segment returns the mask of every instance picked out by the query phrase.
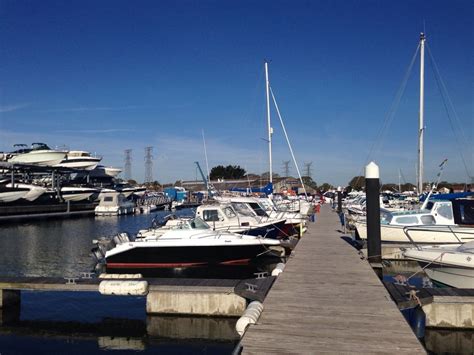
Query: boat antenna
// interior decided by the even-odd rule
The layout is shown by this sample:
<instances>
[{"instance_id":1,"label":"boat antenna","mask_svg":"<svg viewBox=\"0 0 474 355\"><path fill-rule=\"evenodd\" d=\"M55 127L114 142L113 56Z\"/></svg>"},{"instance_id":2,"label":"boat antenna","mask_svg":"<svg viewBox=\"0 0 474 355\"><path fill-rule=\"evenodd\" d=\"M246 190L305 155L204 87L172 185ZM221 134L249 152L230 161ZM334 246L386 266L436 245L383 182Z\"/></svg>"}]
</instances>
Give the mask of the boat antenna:
<instances>
[{"instance_id":1,"label":"boat antenna","mask_svg":"<svg viewBox=\"0 0 474 355\"><path fill-rule=\"evenodd\" d=\"M440 169L437 175L437 180L435 184L434 182L422 206L421 207L422 210L425 209L432 194L434 190L438 185L440 181L444 166L448 159L444 159L442 163L439 166Z\"/></svg>"}]
</instances>

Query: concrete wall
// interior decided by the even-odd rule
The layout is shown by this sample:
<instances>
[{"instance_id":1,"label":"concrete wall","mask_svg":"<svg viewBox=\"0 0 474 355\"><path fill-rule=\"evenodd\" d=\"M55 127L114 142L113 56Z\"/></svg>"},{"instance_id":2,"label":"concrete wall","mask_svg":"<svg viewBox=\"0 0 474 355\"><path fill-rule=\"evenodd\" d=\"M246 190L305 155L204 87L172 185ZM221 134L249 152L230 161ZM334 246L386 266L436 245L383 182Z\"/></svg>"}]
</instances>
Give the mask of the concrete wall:
<instances>
[{"instance_id":1,"label":"concrete wall","mask_svg":"<svg viewBox=\"0 0 474 355\"><path fill-rule=\"evenodd\" d=\"M433 303L423 306L423 310L426 315L426 327L449 328L455 328L474 329L474 298L460 297L452 296L446 297L434 296Z\"/></svg>"},{"instance_id":2,"label":"concrete wall","mask_svg":"<svg viewBox=\"0 0 474 355\"><path fill-rule=\"evenodd\" d=\"M232 316L236 317L241 315L246 308L246 300L238 295L226 293L212 292L197 292L167 291L150 291L147 297L146 311L150 314L184 314L195 315L218 316Z\"/></svg>"}]
</instances>

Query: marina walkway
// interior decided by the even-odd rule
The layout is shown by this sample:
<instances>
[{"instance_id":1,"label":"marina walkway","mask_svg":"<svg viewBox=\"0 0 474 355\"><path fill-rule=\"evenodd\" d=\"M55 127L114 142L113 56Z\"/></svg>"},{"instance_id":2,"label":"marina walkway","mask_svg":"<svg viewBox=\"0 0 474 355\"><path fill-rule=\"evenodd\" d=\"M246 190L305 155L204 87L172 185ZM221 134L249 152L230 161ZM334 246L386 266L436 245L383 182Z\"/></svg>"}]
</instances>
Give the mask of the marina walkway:
<instances>
[{"instance_id":1,"label":"marina walkway","mask_svg":"<svg viewBox=\"0 0 474 355\"><path fill-rule=\"evenodd\" d=\"M297 246L284 271L275 282L264 303L264 310L257 324L250 326L241 341L244 354L271 354L370 353L426 353L378 278L366 260L362 260L355 249L341 238L340 226L338 217L326 204L321 210L316 223L311 225Z\"/></svg>"}]
</instances>

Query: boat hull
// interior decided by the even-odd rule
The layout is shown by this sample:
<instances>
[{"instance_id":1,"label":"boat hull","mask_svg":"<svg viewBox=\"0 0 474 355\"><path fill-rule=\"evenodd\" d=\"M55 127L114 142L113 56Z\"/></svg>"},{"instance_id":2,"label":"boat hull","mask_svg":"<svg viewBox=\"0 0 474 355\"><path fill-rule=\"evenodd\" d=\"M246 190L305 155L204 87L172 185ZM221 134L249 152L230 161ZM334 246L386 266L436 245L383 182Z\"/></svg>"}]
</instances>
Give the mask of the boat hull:
<instances>
[{"instance_id":1,"label":"boat hull","mask_svg":"<svg viewBox=\"0 0 474 355\"><path fill-rule=\"evenodd\" d=\"M248 235L255 236L259 236L271 239L276 239L282 237L284 228L285 220L273 224L269 224L262 226L228 226L216 227L215 230L225 231L228 232ZM212 222L210 225L212 226Z\"/></svg>"},{"instance_id":2,"label":"boat hull","mask_svg":"<svg viewBox=\"0 0 474 355\"><path fill-rule=\"evenodd\" d=\"M0 192L0 203L6 203L15 201L25 196L29 191L28 189L2 189Z\"/></svg>"},{"instance_id":3,"label":"boat hull","mask_svg":"<svg viewBox=\"0 0 474 355\"><path fill-rule=\"evenodd\" d=\"M247 264L260 255L268 255L268 247L262 244L255 244L253 245L231 246L230 245L212 246L190 246L186 247L178 246L161 246L151 247L145 245L141 247L139 246L124 252L106 258L106 267L109 269L118 269L122 268L129 269L170 268L193 267L224 264L234 265L239 264Z\"/></svg>"},{"instance_id":4,"label":"boat hull","mask_svg":"<svg viewBox=\"0 0 474 355\"><path fill-rule=\"evenodd\" d=\"M61 167L62 167L81 170L85 170L89 171L95 169L101 160L98 158L92 158L90 159L71 159L63 160L61 163L56 166Z\"/></svg>"},{"instance_id":5,"label":"boat hull","mask_svg":"<svg viewBox=\"0 0 474 355\"><path fill-rule=\"evenodd\" d=\"M415 243L428 244L457 244L472 241L474 240L474 228L470 227L455 226L434 226L430 227L418 226L413 226L407 227L409 236ZM381 241L388 243L412 243L404 231L405 226L385 225L381 225ZM355 222L355 226L360 239L367 240L367 226L365 223Z\"/></svg>"},{"instance_id":6,"label":"boat hull","mask_svg":"<svg viewBox=\"0 0 474 355\"><path fill-rule=\"evenodd\" d=\"M434 264L430 264L425 270L425 271L429 278L436 282L446 286L454 287L459 288L474 288L474 270L465 268L455 267L450 267ZM427 264L419 262L422 267L427 265Z\"/></svg>"},{"instance_id":7,"label":"boat hull","mask_svg":"<svg viewBox=\"0 0 474 355\"><path fill-rule=\"evenodd\" d=\"M37 150L39 151L31 151L31 152L14 156L8 160L9 163L28 164L43 166L53 166L59 164L66 156L67 152L63 151Z\"/></svg>"}]
</instances>

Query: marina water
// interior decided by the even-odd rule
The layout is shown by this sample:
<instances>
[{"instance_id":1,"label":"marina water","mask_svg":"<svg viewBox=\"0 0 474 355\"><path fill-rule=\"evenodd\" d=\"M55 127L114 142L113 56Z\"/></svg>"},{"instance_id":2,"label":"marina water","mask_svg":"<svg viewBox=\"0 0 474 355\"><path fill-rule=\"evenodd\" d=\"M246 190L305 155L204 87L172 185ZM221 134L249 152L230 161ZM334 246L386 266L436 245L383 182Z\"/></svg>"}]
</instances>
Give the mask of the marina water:
<instances>
[{"instance_id":1,"label":"marina water","mask_svg":"<svg viewBox=\"0 0 474 355\"><path fill-rule=\"evenodd\" d=\"M236 318L219 318L175 316L150 316L145 313L145 297L134 297L104 296L94 292L34 292L22 291L21 314L8 323L9 314L2 314L4 322L0 329L0 351L1 355L14 354L91 354L114 350L114 355L126 352L181 354L185 353L216 354L231 354L239 339L235 329ZM0 225L0 277L30 276L41 277L79 277L81 273L93 270L95 263L90 254L93 239L125 231L133 233L150 226L153 218L159 218L170 212L159 212L155 214L101 218L93 217L39 221ZM245 278L251 270L238 271L230 270L230 274L225 275L224 271L212 270L206 275L183 275L187 277L212 277ZM156 276L172 277L181 276L169 273ZM181 214L190 215L192 211L182 210Z\"/></svg>"},{"instance_id":2,"label":"marina water","mask_svg":"<svg viewBox=\"0 0 474 355\"><path fill-rule=\"evenodd\" d=\"M236 318L217 318L177 316L152 316L145 314L145 297L132 297L104 296L97 293L79 292L34 292L22 291L21 315L12 322L5 322L0 328L0 354L68 354L99 353L113 350L114 354L134 352L177 354L189 353L198 354L231 354L239 340L235 328ZM93 239L126 231L132 234L151 225L153 218L160 219L170 212L162 211L154 214L113 217L92 217L38 221L0 225L0 277L30 276L47 277L78 277L83 272L91 272L96 264L90 255ZM474 342L474 332L426 329L423 341L429 353L472 353ZM179 270L171 273L162 271L149 276L171 277L250 278L266 264L247 268L234 268L213 269L203 272ZM405 262L393 262L384 269L384 280L393 280L396 275L410 276L418 269L416 265ZM423 285L423 276L422 272L410 279L411 284ZM191 215L193 211L184 209L180 214ZM3 314L3 320L8 319L9 314Z\"/></svg>"}]
</instances>

